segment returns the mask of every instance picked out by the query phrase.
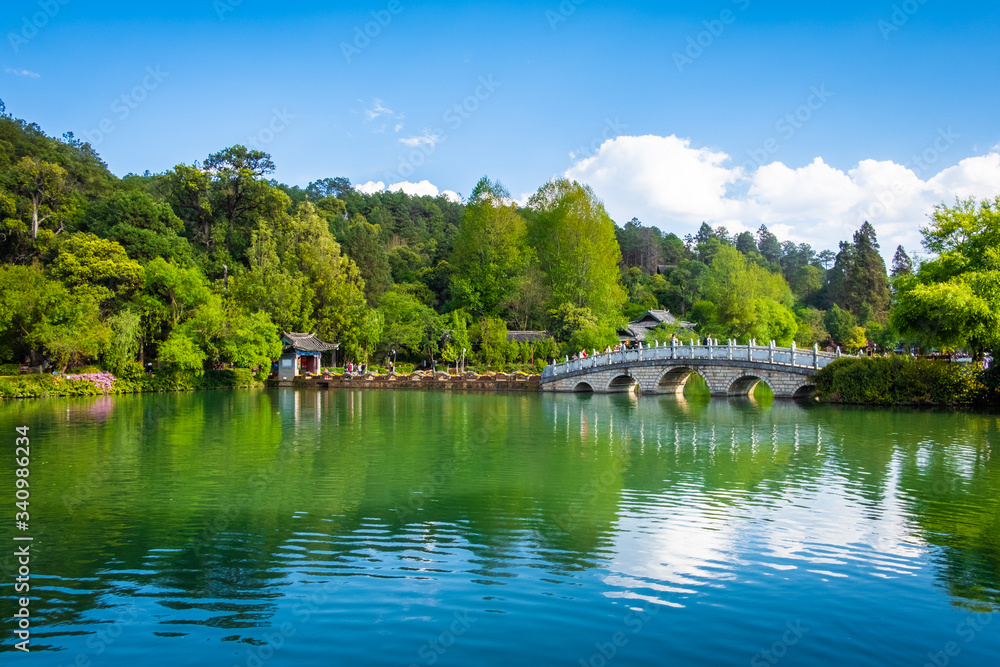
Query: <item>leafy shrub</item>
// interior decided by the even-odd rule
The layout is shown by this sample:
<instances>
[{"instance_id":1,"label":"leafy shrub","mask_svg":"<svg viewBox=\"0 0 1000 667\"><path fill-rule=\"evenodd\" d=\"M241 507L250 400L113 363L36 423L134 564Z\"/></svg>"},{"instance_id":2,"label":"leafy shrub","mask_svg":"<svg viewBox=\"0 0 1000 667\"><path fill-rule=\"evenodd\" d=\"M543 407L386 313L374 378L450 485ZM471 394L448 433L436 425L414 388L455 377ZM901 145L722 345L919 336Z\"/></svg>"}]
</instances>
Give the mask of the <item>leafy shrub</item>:
<instances>
[{"instance_id":1,"label":"leafy shrub","mask_svg":"<svg viewBox=\"0 0 1000 667\"><path fill-rule=\"evenodd\" d=\"M20 368L19 364L0 364L0 376L17 375L20 373Z\"/></svg>"},{"instance_id":2,"label":"leafy shrub","mask_svg":"<svg viewBox=\"0 0 1000 667\"><path fill-rule=\"evenodd\" d=\"M79 375L83 375L98 374L104 371L96 366L90 365L88 366L74 367L67 370L66 374Z\"/></svg>"},{"instance_id":3,"label":"leafy shrub","mask_svg":"<svg viewBox=\"0 0 1000 667\"><path fill-rule=\"evenodd\" d=\"M47 374L32 374L34 375L12 376L0 377L0 397L5 398L39 397L52 396L77 396L96 395L102 392L91 382L84 380L73 380Z\"/></svg>"},{"instance_id":4,"label":"leafy shrub","mask_svg":"<svg viewBox=\"0 0 1000 667\"><path fill-rule=\"evenodd\" d=\"M123 369L122 375L118 376L107 391L113 394L121 394L151 392L165 392L255 387L262 384L266 376L262 374L255 376L250 369L235 369L215 371L195 371L176 369L160 369L152 373L144 373L138 363ZM105 392L104 386L109 383L95 383L89 374L87 379L71 379L67 377L43 374L20 376L0 377L0 398L97 395ZM100 376L110 376L104 372Z\"/></svg>"},{"instance_id":5,"label":"leafy shrub","mask_svg":"<svg viewBox=\"0 0 1000 667\"><path fill-rule=\"evenodd\" d=\"M957 364L914 359L907 357L879 357L841 358L821 370L815 377L817 397L822 401L839 403L874 405L956 405L977 402L975 387L977 373Z\"/></svg>"},{"instance_id":6,"label":"leafy shrub","mask_svg":"<svg viewBox=\"0 0 1000 667\"><path fill-rule=\"evenodd\" d=\"M992 367L986 371L980 370L975 375L973 386L973 391L974 403L986 405L1000 405L1000 367Z\"/></svg>"}]
</instances>

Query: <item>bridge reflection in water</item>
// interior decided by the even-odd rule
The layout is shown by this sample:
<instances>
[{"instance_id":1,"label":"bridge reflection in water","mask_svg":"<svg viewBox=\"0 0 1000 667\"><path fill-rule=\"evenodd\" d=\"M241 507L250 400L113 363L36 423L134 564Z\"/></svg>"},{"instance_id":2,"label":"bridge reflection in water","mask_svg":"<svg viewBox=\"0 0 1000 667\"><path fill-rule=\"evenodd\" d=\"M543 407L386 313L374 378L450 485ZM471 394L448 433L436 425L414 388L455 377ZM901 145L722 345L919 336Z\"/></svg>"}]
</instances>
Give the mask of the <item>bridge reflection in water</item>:
<instances>
[{"instance_id":1,"label":"bridge reflection in water","mask_svg":"<svg viewBox=\"0 0 1000 667\"><path fill-rule=\"evenodd\" d=\"M732 342L725 345L667 345L594 355L587 358L549 365L542 374L541 387L543 391L566 392L621 393L637 390L643 394L681 394L689 378L696 373L708 384L712 397L749 396L760 382L767 383L776 398L798 398L810 396L814 388L813 378L816 372L841 356L840 352L820 352L817 345L811 349L783 348L773 345L739 345Z\"/></svg>"}]
</instances>

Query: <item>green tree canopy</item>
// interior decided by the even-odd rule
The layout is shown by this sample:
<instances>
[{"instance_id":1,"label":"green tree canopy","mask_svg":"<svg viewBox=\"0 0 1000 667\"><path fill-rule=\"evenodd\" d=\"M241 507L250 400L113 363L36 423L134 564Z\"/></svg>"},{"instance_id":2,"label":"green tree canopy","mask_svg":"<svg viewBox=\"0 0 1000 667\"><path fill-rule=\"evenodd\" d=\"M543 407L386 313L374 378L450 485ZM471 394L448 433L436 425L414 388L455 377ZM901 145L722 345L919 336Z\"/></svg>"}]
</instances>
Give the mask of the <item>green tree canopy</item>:
<instances>
[{"instance_id":1,"label":"green tree canopy","mask_svg":"<svg viewBox=\"0 0 1000 667\"><path fill-rule=\"evenodd\" d=\"M142 265L129 257L122 246L114 241L102 239L93 234L85 233L74 233L62 239L50 268L51 274L76 292L89 295L96 303L103 304L114 297L120 302L127 301L143 286L145 275Z\"/></svg>"},{"instance_id":2,"label":"green tree canopy","mask_svg":"<svg viewBox=\"0 0 1000 667\"><path fill-rule=\"evenodd\" d=\"M617 325L626 296L619 280L620 249L615 236L615 226L591 188L569 180L556 180L548 183L532 196L529 203L532 212L528 235L536 251L550 297L551 308L567 302L581 308L589 308L600 321Z\"/></svg>"},{"instance_id":3,"label":"green tree canopy","mask_svg":"<svg viewBox=\"0 0 1000 667\"><path fill-rule=\"evenodd\" d=\"M146 263L157 257L184 263L191 260L191 251L187 240L180 235L184 230L183 221L175 215L170 206L159 202L143 190L128 190L115 193L92 204L87 210L85 221L86 229L99 237L116 242L122 246L131 258Z\"/></svg>"},{"instance_id":4,"label":"green tree canopy","mask_svg":"<svg viewBox=\"0 0 1000 667\"><path fill-rule=\"evenodd\" d=\"M492 182L484 177L477 184L466 207L461 226L455 241L451 263L455 268L452 283L453 294L458 304L477 316L498 317L505 316L510 295L518 291L533 254L528 244L526 225L508 191L499 182Z\"/></svg>"},{"instance_id":5,"label":"green tree canopy","mask_svg":"<svg viewBox=\"0 0 1000 667\"><path fill-rule=\"evenodd\" d=\"M901 334L925 345L949 348L967 346L975 353L1000 350L1000 245L1000 197L978 203L973 200L958 201L954 207L938 206L931 223L923 232L925 249L938 254L934 259L923 262L914 275L903 274L894 279L898 303L893 312L891 324Z\"/></svg>"}]
</instances>

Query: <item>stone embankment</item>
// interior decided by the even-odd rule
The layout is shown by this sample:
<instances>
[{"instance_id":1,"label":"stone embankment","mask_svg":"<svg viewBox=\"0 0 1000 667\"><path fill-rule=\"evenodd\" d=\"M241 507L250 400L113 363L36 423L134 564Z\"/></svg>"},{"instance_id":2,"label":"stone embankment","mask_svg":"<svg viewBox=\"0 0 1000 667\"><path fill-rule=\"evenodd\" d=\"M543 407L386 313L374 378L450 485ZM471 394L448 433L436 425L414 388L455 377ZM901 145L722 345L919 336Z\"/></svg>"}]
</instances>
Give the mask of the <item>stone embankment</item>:
<instances>
[{"instance_id":1,"label":"stone embankment","mask_svg":"<svg viewBox=\"0 0 1000 667\"><path fill-rule=\"evenodd\" d=\"M281 381L273 379L267 381L268 386L303 388L356 389L409 389L446 391L467 390L513 392L536 392L540 390L541 375L528 375L523 373L482 375L468 374L461 376L454 376L443 373L417 372L410 375L335 375L298 378L292 381Z\"/></svg>"}]
</instances>

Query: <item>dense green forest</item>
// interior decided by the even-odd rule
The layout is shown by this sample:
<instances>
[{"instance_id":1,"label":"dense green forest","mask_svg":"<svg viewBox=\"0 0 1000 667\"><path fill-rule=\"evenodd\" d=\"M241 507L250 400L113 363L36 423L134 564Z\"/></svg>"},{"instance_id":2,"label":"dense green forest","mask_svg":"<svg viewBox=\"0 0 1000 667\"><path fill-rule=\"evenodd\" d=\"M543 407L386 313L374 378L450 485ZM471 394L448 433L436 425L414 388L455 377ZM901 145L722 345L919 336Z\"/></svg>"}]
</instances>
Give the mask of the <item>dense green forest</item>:
<instances>
[{"instance_id":1,"label":"dense green forest","mask_svg":"<svg viewBox=\"0 0 1000 667\"><path fill-rule=\"evenodd\" d=\"M89 144L68 135L50 138L35 124L12 117L0 106L0 362L66 367L95 364L114 372L134 371L145 362L186 370L226 365L267 368L280 353L280 331L312 332L341 344L340 360L381 362L394 349L401 359L455 361L466 348L474 362L495 366L534 363L580 349L615 344L618 329L647 310L661 308L697 325L682 334L791 344L891 349L901 341L980 352L996 349L998 334L1000 202L965 202L937 209L924 237L933 259L916 265L899 247L889 277L873 227L866 223L835 252L778 240L767 228L736 234L703 224L697 234L681 238L635 220L616 226L590 187L559 179L545 184L521 207L499 183L482 178L464 203L397 192L359 193L346 178L322 178L301 189L271 180L275 167L268 154L237 145L160 174L113 176ZM532 343L507 342L507 330L548 330L554 338ZM668 339L673 330L663 329L653 335Z\"/></svg>"}]
</instances>

